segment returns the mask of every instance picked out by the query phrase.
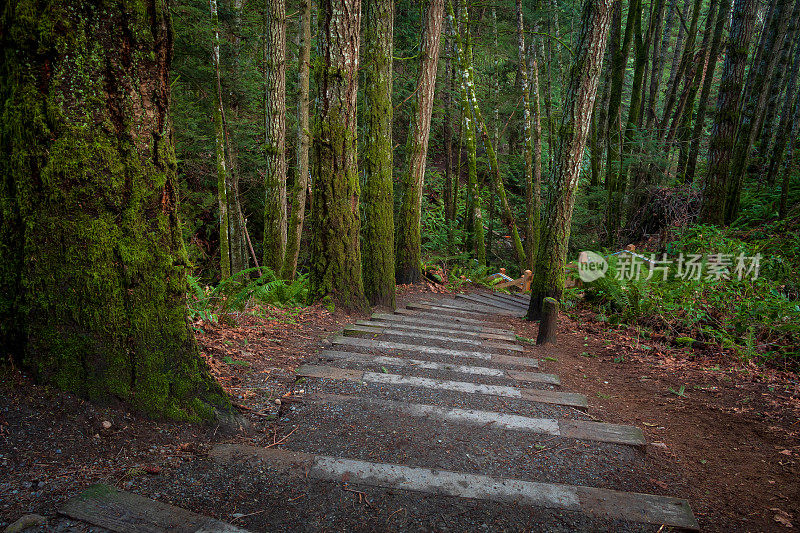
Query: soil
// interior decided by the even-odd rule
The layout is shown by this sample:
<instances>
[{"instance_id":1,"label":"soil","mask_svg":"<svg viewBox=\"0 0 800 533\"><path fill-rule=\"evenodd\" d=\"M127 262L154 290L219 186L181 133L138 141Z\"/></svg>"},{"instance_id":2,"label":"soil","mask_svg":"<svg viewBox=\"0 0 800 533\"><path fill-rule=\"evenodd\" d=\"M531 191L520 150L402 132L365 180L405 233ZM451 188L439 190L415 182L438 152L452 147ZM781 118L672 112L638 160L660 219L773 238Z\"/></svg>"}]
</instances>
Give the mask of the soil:
<instances>
[{"instance_id":1,"label":"soil","mask_svg":"<svg viewBox=\"0 0 800 533\"><path fill-rule=\"evenodd\" d=\"M150 420L128 412L120 405L95 405L55 390L33 384L21 371L0 367L0 528L28 513L38 513L52 518L67 499L94 483L106 483L241 525L248 523L237 495L260 491L284 496L310 508L334 505L324 483L316 487L260 486L243 468L212 466L205 456L214 443L233 442L332 453L329 442L315 439L307 427L294 432L298 421L315 407L292 403L291 391L296 390L294 371L303 361L320 364L316 353L330 334L364 317L314 306L297 310L263 307L254 314L230 315L220 323L195 322L199 345L207 361L242 413L242 427L187 424ZM591 401L586 417L642 427L649 442L646 453L626 451L625 470L617 473L604 458L612 447L599 445L586 457L564 445L564 454L577 465L575 471L559 470L559 480L568 481L597 462L597 486L629 482L621 474L635 471L636 484L649 486L660 493L688 498L704 531L781 531L800 524L800 386L796 375L741 364L714 353L674 347L640 335L633 329L612 329L584 310L560 320L558 345L526 349L525 355L539 357L543 372L559 374L563 390L583 392ZM453 500L448 508L426 526L440 531L457 525L478 529L510 527L512 523L482 523L484 503ZM412 530L421 524L411 519L400 495L388 493L373 509L364 508L366 527L398 521L398 528ZM398 306L443 292L441 287L427 284L399 288ZM454 469L470 470L498 459L480 456L459 459L459 464L442 454L437 460ZM501 325L533 340L537 325L517 318L501 318ZM530 465L521 464L528 452L509 450L499 458L516 463L521 471L536 472L536 457ZM341 528L336 513L329 513L319 528ZM581 529L582 518L575 515L564 529ZM432 499L421 512L433 515L439 511ZM439 428L442 441L458 430ZM374 397L392 398L391 394L376 387ZM475 400L480 408L490 408L490 398ZM490 442L493 436L475 431L475 437ZM330 392L342 392L348 385L331 386ZM541 446L550 446L545 438L530 440ZM361 493L353 492L353 502L361 502ZM375 450L390 457L394 449ZM358 426L358 432L368 434L370 427ZM291 512L283 526L291 530ZM425 403L424 391L414 400ZM463 405L455 394L451 404ZM318 416L324 417L325 409L316 408Z\"/></svg>"}]
</instances>

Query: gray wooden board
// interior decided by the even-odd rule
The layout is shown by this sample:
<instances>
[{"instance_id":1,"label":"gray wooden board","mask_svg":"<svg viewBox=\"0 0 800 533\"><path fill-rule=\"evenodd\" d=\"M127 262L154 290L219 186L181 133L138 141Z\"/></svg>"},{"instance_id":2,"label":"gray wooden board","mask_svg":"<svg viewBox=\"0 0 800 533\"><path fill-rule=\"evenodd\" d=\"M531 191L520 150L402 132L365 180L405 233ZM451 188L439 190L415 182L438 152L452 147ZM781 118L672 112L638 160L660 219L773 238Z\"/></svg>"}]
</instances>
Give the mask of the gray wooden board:
<instances>
[{"instance_id":1,"label":"gray wooden board","mask_svg":"<svg viewBox=\"0 0 800 533\"><path fill-rule=\"evenodd\" d=\"M461 320L448 320L438 315L428 316L428 313L398 312L396 310L394 314L386 313L374 313L370 316L372 320L390 321L413 325L421 325L439 327L458 330L498 334L514 336L513 332L506 329L489 327L481 325L482 321L475 321L478 323L466 323Z\"/></svg>"},{"instance_id":2,"label":"gray wooden board","mask_svg":"<svg viewBox=\"0 0 800 533\"><path fill-rule=\"evenodd\" d=\"M495 302L499 305L503 305L508 306L515 310L521 310L527 312L529 306L518 301L510 300L501 297L495 293L477 293L473 295L479 296L493 302Z\"/></svg>"},{"instance_id":3,"label":"gray wooden board","mask_svg":"<svg viewBox=\"0 0 800 533\"><path fill-rule=\"evenodd\" d=\"M408 351L457 357L477 359L504 364L510 364L535 368L538 367L538 361L532 358L519 356L507 356L486 352L462 350L457 350L404 343L397 343L385 341L352 337L336 336L331 339L332 344L337 345L353 346L368 349L397 352L398 351Z\"/></svg>"},{"instance_id":4,"label":"gray wooden board","mask_svg":"<svg viewBox=\"0 0 800 533\"><path fill-rule=\"evenodd\" d=\"M413 309L420 309L440 312L448 314L466 314L469 316L484 316L488 313L506 316L513 316L514 312L487 305L479 304L471 302L463 302L463 305L460 301L456 300L452 303L438 302L424 302L407 304L406 308Z\"/></svg>"},{"instance_id":5,"label":"gray wooden board","mask_svg":"<svg viewBox=\"0 0 800 533\"><path fill-rule=\"evenodd\" d=\"M524 306L528 308L530 301L530 297L526 296L516 295L504 293L497 291L491 293L494 297L502 298L508 301L514 302Z\"/></svg>"},{"instance_id":6,"label":"gray wooden board","mask_svg":"<svg viewBox=\"0 0 800 533\"><path fill-rule=\"evenodd\" d=\"M512 398L540 403L563 405L581 408L586 406L586 397L580 394L546 390L525 389L500 385L490 385L459 381L427 378L386 373L346 370L334 367L310 365L303 365L297 371L298 377L308 377L346 380L394 386L406 386L438 390Z\"/></svg>"},{"instance_id":7,"label":"gray wooden board","mask_svg":"<svg viewBox=\"0 0 800 533\"><path fill-rule=\"evenodd\" d=\"M501 310L516 314L517 314L525 310L524 309L514 304L496 300L481 295L471 294L461 294L457 295L458 300L463 300L497 308Z\"/></svg>"},{"instance_id":8,"label":"gray wooden board","mask_svg":"<svg viewBox=\"0 0 800 533\"><path fill-rule=\"evenodd\" d=\"M498 341L516 341L515 335L509 334L500 334L486 333L479 331L470 331L462 329L454 329L443 327L431 327L415 325L400 321L390 322L381 318L375 318L371 320L357 320L354 325L362 326L385 327L409 331L417 331L427 333L455 335L453 336L475 338Z\"/></svg>"},{"instance_id":9,"label":"gray wooden board","mask_svg":"<svg viewBox=\"0 0 800 533\"><path fill-rule=\"evenodd\" d=\"M395 314L406 316L411 316L429 319L433 319L439 321L447 321L444 323L458 323L476 325L480 326L485 323L485 320L481 319L462 317L463 316L445 314L435 310L430 311L424 310L416 310L398 308L394 310Z\"/></svg>"},{"instance_id":10,"label":"gray wooden board","mask_svg":"<svg viewBox=\"0 0 800 533\"><path fill-rule=\"evenodd\" d=\"M407 368L417 368L429 370L437 370L474 375L505 378L524 382L543 383L554 385L560 385L559 377L553 374L537 373L468 365L464 365L398 357L382 356L375 356L367 354L330 350L326 350L316 354L321 358L337 359L359 363L392 366Z\"/></svg>"},{"instance_id":11,"label":"gray wooden board","mask_svg":"<svg viewBox=\"0 0 800 533\"><path fill-rule=\"evenodd\" d=\"M343 334L356 336L365 334L398 336L414 339L426 339L435 341L450 342L458 344L465 344L485 348L493 348L505 350L522 352L523 348L517 344L506 343L479 339L427 333L423 333L418 331L411 332L384 326L374 324L369 326L363 325L356 325L348 326L343 329Z\"/></svg>"},{"instance_id":12,"label":"gray wooden board","mask_svg":"<svg viewBox=\"0 0 800 533\"><path fill-rule=\"evenodd\" d=\"M601 518L611 517L623 520L695 530L700 529L687 500L672 497L635 493L581 486L536 482L442 470L373 462L294 452L272 448L258 448L237 444L222 444L214 447L209 455L217 461L234 461L249 457L256 457L269 463L279 469L292 471L299 475L329 481L340 482L345 479L352 483L398 490L407 490L437 495L486 500L574 511Z\"/></svg>"},{"instance_id":13,"label":"gray wooden board","mask_svg":"<svg viewBox=\"0 0 800 533\"><path fill-rule=\"evenodd\" d=\"M640 428L633 426L588 421L524 417L517 415L470 409L446 408L437 406L363 397L321 393L314 393L308 396L307 400L313 402L341 403L356 402L373 404L381 409L392 409L417 417L434 419L459 424L485 427L490 426L497 429L539 434L547 434L562 437L635 446L646 446L646 440Z\"/></svg>"},{"instance_id":14,"label":"gray wooden board","mask_svg":"<svg viewBox=\"0 0 800 533\"><path fill-rule=\"evenodd\" d=\"M247 533L245 530L215 519L194 513L178 507L153 500L135 494L119 491L112 487L104 485L95 485L67 502L60 514L120 533Z\"/></svg>"}]
</instances>

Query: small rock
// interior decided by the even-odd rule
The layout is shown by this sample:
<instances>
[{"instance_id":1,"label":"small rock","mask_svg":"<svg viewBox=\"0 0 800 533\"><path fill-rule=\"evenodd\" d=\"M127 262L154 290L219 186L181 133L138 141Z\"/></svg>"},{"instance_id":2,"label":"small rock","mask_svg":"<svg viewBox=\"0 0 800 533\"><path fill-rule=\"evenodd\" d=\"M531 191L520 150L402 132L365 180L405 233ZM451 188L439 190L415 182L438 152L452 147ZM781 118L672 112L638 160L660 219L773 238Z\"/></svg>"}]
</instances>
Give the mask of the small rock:
<instances>
[{"instance_id":1,"label":"small rock","mask_svg":"<svg viewBox=\"0 0 800 533\"><path fill-rule=\"evenodd\" d=\"M47 522L46 518L37 514L29 514L23 516L14 522L5 529L3 533L18 533L32 527L46 526Z\"/></svg>"},{"instance_id":2,"label":"small rock","mask_svg":"<svg viewBox=\"0 0 800 533\"><path fill-rule=\"evenodd\" d=\"M281 405L281 399L277 398L279 399L275 399L275 402L277 405Z\"/></svg>"},{"instance_id":3,"label":"small rock","mask_svg":"<svg viewBox=\"0 0 800 533\"><path fill-rule=\"evenodd\" d=\"M105 429L109 429L112 427L112 423L110 421L106 420L102 422L102 427Z\"/></svg>"},{"instance_id":4,"label":"small rock","mask_svg":"<svg viewBox=\"0 0 800 533\"><path fill-rule=\"evenodd\" d=\"M654 442L653 441L652 446L664 449L666 449L668 448L666 444L662 442Z\"/></svg>"}]
</instances>

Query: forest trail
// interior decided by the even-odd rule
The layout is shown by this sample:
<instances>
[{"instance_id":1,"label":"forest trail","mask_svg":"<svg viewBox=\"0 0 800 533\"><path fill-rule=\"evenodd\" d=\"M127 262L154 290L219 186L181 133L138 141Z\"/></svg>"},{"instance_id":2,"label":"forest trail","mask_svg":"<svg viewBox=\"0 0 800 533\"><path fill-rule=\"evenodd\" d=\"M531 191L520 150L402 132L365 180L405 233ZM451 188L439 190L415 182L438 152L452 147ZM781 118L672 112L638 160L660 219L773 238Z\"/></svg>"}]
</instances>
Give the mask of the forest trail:
<instances>
[{"instance_id":1,"label":"forest trail","mask_svg":"<svg viewBox=\"0 0 800 533\"><path fill-rule=\"evenodd\" d=\"M236 524L253 531L300 530L437 530L654 531L663 526L694 530L699 528L687 500L661 494L653 473L642 467L646 442L639 427L603 423L585 412L589 400L581 393L561 390L559 377L546 372L547 362L532 357L533 348L520 342L503 321L526 314L526 297L477 292L453 297L426 297L392 313L374 313L370 320L359 320L325 342L326 347L298 370L293 393L281 404L280 420L292 429L270 446L257 446L235 441L216 444L196 468L197 481L226 479L226 486L214 487L237 502L242 520ZM140 496L131 508L120 510L121 493L112 492L107 496L84 498L92 512L75 512L76 500L71 500L72 516L118 531L110 521L103 522L102 499L108 497L114 514L160 516L166 506L161 503L150 515ZM215 521L200 528L204 531L240 531L236 527ZM214 498L208 486L196 498Z\"/></svg>"}]
</instances>

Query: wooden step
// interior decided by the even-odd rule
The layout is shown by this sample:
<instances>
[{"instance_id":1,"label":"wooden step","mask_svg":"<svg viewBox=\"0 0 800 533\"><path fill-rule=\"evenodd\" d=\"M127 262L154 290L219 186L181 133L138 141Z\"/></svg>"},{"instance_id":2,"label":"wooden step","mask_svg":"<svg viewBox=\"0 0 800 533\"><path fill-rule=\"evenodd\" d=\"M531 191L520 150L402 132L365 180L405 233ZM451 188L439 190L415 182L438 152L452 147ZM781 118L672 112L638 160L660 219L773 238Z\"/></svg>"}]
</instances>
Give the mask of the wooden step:
<instances>
[{"instance_id":1,"label":"wooden step","mask_svg":"<svg viewBox=\"0 0 800 533\"><path fill-rule=\"evenodd\" d=\"M700 528L687 500L670 497L572 485L536 482L442 470L373 462L297 452L274 448L260 448L238 444L222 444L214 447L209 454L212 459L222 462L232 462L253 457L266 462L278 470L293 472L300 478L310 477L315 479L338 482L346 479L351 483L397 490L409 490L435 495L494 501L529 506L568 510L599 518L608 518L695 530Z\"/></svg>"},{"instance_id":2,"label":"wooden step","mask_svg":"<svg viewBox=\"0 0 800 533\"><path fill-rule=\"evenodd\" d=\"M371 325L356 325L346 326L343 330L343 334L351 336L366 335L386 335L445 342L449 342L459 344L465 344L482 348L491 348L512 351L523 352L521 345L494 341L485 341L480 339L425 333L417 331L411 332L389 327L383 326L376 324Z\"/></svg>"},{"instance_id":3,"label":"wooden step","mask_svg":"<svg viewBox=\"0 0 800 533\"><path fill-rule=\"evenodd\" d=\"M490 327L482 325L484 321L475 321L465 322L462 320L451 320L440 315L429 315L428 313L416 312L403 309L397 309L394 314L384 313L374 313L370 319L405 323L405 324L433 326L468 331L500 334L514 336L513 332L506 329Z\"/></svg>"},{"instance_id":4,"label":"wooden step","mask_svg":"<svg viewBox=\"0 0 800 533\"><path fill-rule=\"evenodd\" d=\"M464 300L470 302L474 302L483 305L496 308L503 311L517 315L526 310L514 304L495 300L491 298L475 294L461 294L456 297L460 300Z\"/></svg>"},{"instance_id":5,"label":"wooden step","mask_svg":"<svg viewBox=\"0 0 800 533\"><path fill-rule=\"evenodd\" d=\"M197 514L175 506L149 499L139 495L120 491L108 485L95 485L68 501L59 514L116 532L125 533L247 533L245 530L209 517Z\"/></svg>"},{"instance_id":6,"label":"wooden step","mask_svg":"<svg viewBox=\"0 0 800 533\"><path fill-rule=\"evenodd\" d=\"M408 331L417 331L427 333L437 334L497 341L515 341L516 337L512 334L501 334L485 333L478 331L473 331L454 329L442 327L419 326L400 321L391 322L380 318L376 318L368 321L364 320L356 320L355 324L359 326L386 327Z\"/></svg>"},{"instance_id":7,"label":"wooden step","mask_svg":"<svg viewBox=\"0 0 800 533\"><path fill-rule=\"evenodd\" d=\"M380 373L324 366L304 365L297 370L297 376L304 377L344 380L385 385L406 386L439 390L512 398L534 402L569 406L584 409L588 406L586 396L579 394L547 390L527 389L498 385L489 385L458 381L427 378L386 373Z\"/></svg>"},{"instance_id":8,"label":"wooden step","mask_svg":"<svg viewBox=\"0 0 800 533\"><path fill-rule=\"evenodd\" d=\"M440 312L436 310L410 309L404 309L398 308L394 310L394 314L405 316L425 318L452 323L468 324L480 326L484 324L486 320L480 319L448 314Z\"/></svg>"},{"instance_id":9,"label":"wooden step","mask_svg":"<svg viewBox=\"0 0 800 533\"><path fill-rule=\"evenodd\" d=\"M400 343L353 337L336 336L330 340L335 345L352 346L370 350L377 350L397 352L409 351L434 355L478 359L498 364L515 365L525 367L538 368L538 360L528 357L503 355L484 352L448 349L428 346Z\"/></svg>"},{"instance_id":10,"label":"wooden step","mask_svg":"<svg viewBox=\"0 0 800 533\"><path fill-rule=\"evenodd\" d=\"M327 358L367 364L391 366L405 368L417 368L427 370L436 370L473 375L511 379L524 382L543 383L554 385L561 385L558 376L551 374L526 372L495 368L452 364L432 361L384 356L375 356L367 354L330 350L326 350L316 355L323 359Z\"/></svg>"}]
</instances>

